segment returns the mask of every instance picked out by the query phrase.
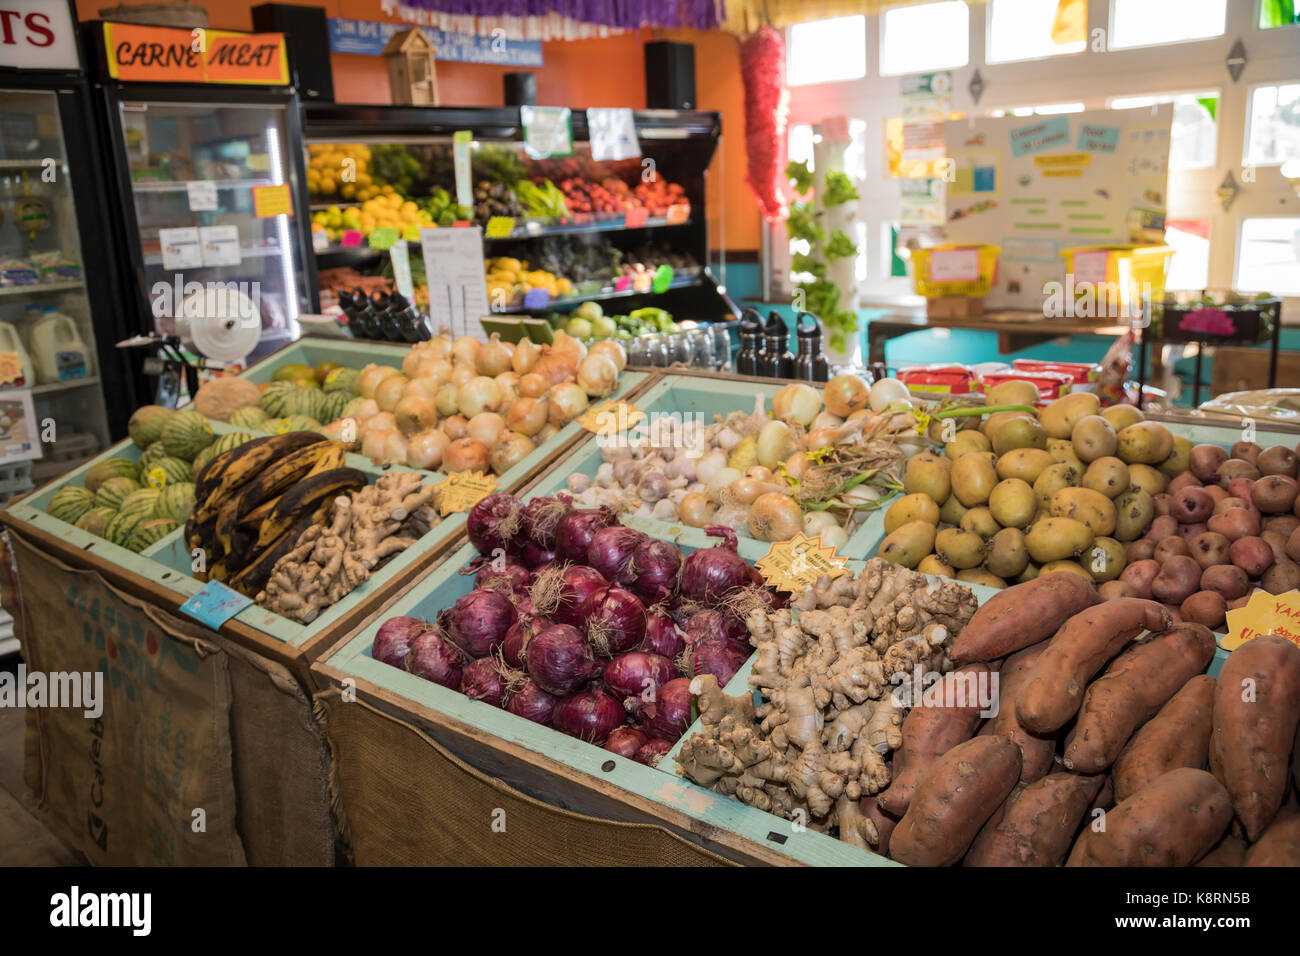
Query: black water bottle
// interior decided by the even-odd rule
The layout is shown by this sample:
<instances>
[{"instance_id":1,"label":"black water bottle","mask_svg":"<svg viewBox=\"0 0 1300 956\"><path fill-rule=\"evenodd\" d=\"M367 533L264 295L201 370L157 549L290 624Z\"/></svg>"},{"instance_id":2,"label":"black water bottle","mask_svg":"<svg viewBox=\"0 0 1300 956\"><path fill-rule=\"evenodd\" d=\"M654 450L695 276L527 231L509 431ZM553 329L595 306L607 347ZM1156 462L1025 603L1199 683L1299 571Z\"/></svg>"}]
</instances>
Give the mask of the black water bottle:
<instances>
[{"instance_id":1,"label":"black water bottle","mask_svg":"<svg viewBox=\"0 0 1300 956\"><path fill-rule=\"evenodd\" d=\"M398 336L397 340L409 343L415 343L421 340L418 329L419 316L409 301L399 292L395 292L390 296L387 315L391 316L392 322Z\"/></svg>"},{"instance_id":2,"label":"black water bottle","mask_svg":"<svg viewBox=\"0 0 1300 956\"><path fill-rule=\"evenodd\" d=\"M364 299L358 300L358 290L349 291L345 290L338 293L339 304L345 318L345 324L355 338L367 338L363 323L362 316L364 312L365 304Z\"/></svg>"},{"instance_id":3,"label":"black water bottle","mask_svg":"<svg viewBox=\"0 0 1300 956\"><path fill-rule=\"evenodd\" d=\"M794 371L794 359L788 348L789 330L785 323L774 310L769 316L763 332L765 347L759 361L759 376L776 378L792 378Z\"/></svg>"},{"instance_id":4,"label":"black water bottle","mask_svg":"<svg viewBox=\"0 0 1300 956\"><path fill-rule=\"evenodd\" d=\"M826 382L829 378L829 364L827 358L821 353L823 336L821 326L815 316L801 311L796 320L796 333L798 353L794 360L793 378L803 381L818 382Z\"/></svg>"},{"instance_id":5,"label":"black water bottle","mask_svg":"<svg viewBox=\"0 0 1300 956\"><path fill-rule=\"evenodd\" d=\"M757 311L751 308L745 308L742 313L738 327L740 347L735 359L737 375L759 376L759 358L763 325L761 317Z\"/></svg>"}]
</instances>

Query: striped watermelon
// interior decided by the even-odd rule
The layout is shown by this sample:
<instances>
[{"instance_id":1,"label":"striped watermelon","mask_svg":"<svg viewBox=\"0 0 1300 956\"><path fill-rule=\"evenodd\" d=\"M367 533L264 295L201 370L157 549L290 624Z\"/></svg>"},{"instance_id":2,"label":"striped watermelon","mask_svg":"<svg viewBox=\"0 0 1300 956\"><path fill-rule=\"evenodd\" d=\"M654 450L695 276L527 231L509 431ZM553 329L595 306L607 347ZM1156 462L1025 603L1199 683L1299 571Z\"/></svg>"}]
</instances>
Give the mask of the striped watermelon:
<instances>
[{"instance_id":1,"label":"striped watermelon","mask_svg":"<svg viewBox=\"0 0 1300 956\"><path fill-rule=\"evenodd\" d=\"M319 420L323 414L326 402L325 394L319 389L303 387L298 387L286 397L284 413L286 417L303 416Z\"/></svg>"},{"instance_id":2,"label":"striped watermelon","mask_svg":"<svg viewBox=\"0 0 1300 956\"><path fill-rule=\"evenodd\" d=\"M150 462L146 468L141 469L141 482L151 487L160 490L171 484L193 481L190 463L177 458L165 457L154 461Z\"/></svg>"},{"instance_id":3,"label":"striped watermelon","mask_svg":"<svg viewBox=\"0 0 1300 956\"><path fill-rule=\"evenodd\" d=\"M143 519L152 516L161 492L153 488L143 488L128 495L122 502L118 510L119 514L128 515L134 515Z\"/></svg>"},{"instance_id":4,"label":"striped watermelon","mask_svg":"<svg viewBox=\"0 0 1300 956\"><path fill-rule=\"evenodd\" d=\"M182 522L188 519L195 505L195 487L193 483L181 483L169 484L162 492L155 507L154 517L171 519L178 522Z\"/></svg>"},{"instance_id":5,"label":"striped watermelon","mask_svg":"<svg viewBox=\"0 0 1300 956\"><path fill-rule=\"evenodd\" d=\"M288 415L287 404L290 395L299 388L291 382L272 382L264 391L259 402L259 408L272 418L282 418Z\"/></svg>"},{"instance_id":6,"label":"striped watermelon","mask_svg":"<svg viewBox=\"0 0 1300 956\"><path fill-rule=\"evenodd\" d=\"M141 485L133 479L126 477L116 477L105 480L96 491L95 504L100 507L110 508L114 510L119 509L126 497L132 493L141 489Z\"/></svg>"},{"instance_id":7,"label":"striped watermelon","mask_svg":"<svg viewBox=\"0 0 1300 956\"><path fill-rule=\"evenodd\" d=\"M130 550L138 553L144 550L180 526L177 521L167 518L151 518L140 522L135 526L127 539L125 546Z\"/></svg>"},{"instance_id":8,"label":"striped watermelon","mask_svg":"<svg viewBox=\"0 0 1300 956\"><path fill-rule=\"evenodd\" d=\"M237 410L232 414L229 420L230 424L240 428L261 429L269 419L267 413L257 406L248 406Z\"/></svg>"},{"instance_id":9,"label":"striped watermelon","mask_svg":"<svg viewBox=\"0 0 1300 956\"><path fill-rule=\"evenodd\" d=\"M91 534L103 537L110 521L115 518L117 513L111 509L100 507L93 507L77 520L76 527Z\"/></svg>"},{"instance_id":10,"label":"striped watermelon","mask_svg":"<svg viewBox=\"0 0 1300 956\"><path fill-rule=\"evenodd\" d=\"M257 435L243 431L230 433L220 436L214 444L215 454L219 455L256 439Z\"/></svg>"},{"instance_id":11,"label":"striped watermelon","mask_svg":"<svg viewBox=\"0 0 1300 956\"><path fill-rule=\"evenodd\" d=\"M125 547L128 540L135 527L144 519L139 515L118 513L110 520L105 528L103 536L113 544Z\"/></svg>"},{"instance_id":12,"label":"striped watermelon","mask_svg":"<svg viewBox=\"0 0 1300 956\"><path fill-rule=\"evenodd\" d=\"M357 396L360 392L360 371L349 368L336 368L327 373L323 386L324 393L344 393L350 396Z\"/></svg>"},{"instance_id":13,"label":"striped watermelon","mask_svg":"<svg viewBox=\"0 0 1300 956\"><path fill-rule=\"evenodd\" d=\"M86 488L71 485L60 489L52 496L46 510L52 517L74 525L95 503L95 494Z\"/></svg>"},{"instance_id":14,"label":"striped watermelon","mask_svg":"<svg viewBox=\"0 0 1300 956\"><path fill-rule=\"evenodd\" d=\"M312 418L300 415L292 415L282 421L282 432L299 431L318 431L322 427L320 422Z\"/></svg>"},{"instance_id":15,"label":"striped watermelon","mask_svg":"<svg viewBox=\"0 0 1300 956\"><path fill-rule=\"evenodd\" d=\"M91 467L85 474L85 487L92 493L98 490L99 485L108 478L115 477L122 477L137 478L138 472L138 463L127 458L119 457L113 457L100 462Z\"/></svg>"},{"instance_id":16,"label":"striped watermelon","mask_svg":"<svg viewBox=\"0 0 1300 956\"><path fill-rule=\"evenodd\" d=\"M354 400L349 392L337 391L325 395L323 405L319 419L322 423L329 423L344 417L344 410Z\"/></svg>"},{"instance_id":17,"label":"striped watermelon","mask_svg":"<svg viewBox=\"0 0 1300 956\"><path fill-rule=\"evenodd\" d=\"M128 427L131 439L136 446L142 449L161 439L164 425L176 414L174 410L155 405L146 405L136 410L129 419Z\"/></svg>"},{"instance_id":18,"label":"striped watermelon","mask_svg":"<svg viewBox=\"0 0 1300 956\"><path fill-rule=\"evenodd\" d=\"M168 456L181 459L188 462L193 460L200 451L215 441L213 430L206 418L197 412L188 410L182 410L175 413L163 426L161 441Z\"/></svg>"}]
</instances>

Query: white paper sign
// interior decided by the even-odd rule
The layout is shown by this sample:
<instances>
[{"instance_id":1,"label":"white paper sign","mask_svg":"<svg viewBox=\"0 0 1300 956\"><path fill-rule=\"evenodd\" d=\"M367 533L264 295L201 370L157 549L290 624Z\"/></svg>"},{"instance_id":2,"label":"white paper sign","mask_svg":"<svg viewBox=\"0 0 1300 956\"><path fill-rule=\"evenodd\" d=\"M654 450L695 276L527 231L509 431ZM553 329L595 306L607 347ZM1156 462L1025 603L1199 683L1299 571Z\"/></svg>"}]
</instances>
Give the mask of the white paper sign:
<instances>
[{"instance_id":1,"label":"white paper sign","mask_svg":"<svg viewBox=\"0 0 1300 956\"><path fill-rule=\"evenodd\" d=\"M1076 285L1084 282L1096 284L1103 284L1106 280L1106 272L1109 253L1103 250L1098 251L1078 252L1073 255L1073 274Z\"/></svg>"},{"instance_id":2,"label":"white paper sign","mask_svg":"<svg viewBox=\"0 0 1300 956\"><path fill-rule=\"evenodd\" d=\"M203 259L199 229L195 227L159 229L163 269L177 271L189 268L199 268L203 263Z\"/></svg>"},{"instance_id":3,"label":"white paper sign","mask_svg":"<svg viewBox=\"0 0 1300 956\"><path fill-rule=\"evenodd\" d=\"M453 157L457 204L466 207L473 207L472 175L471 162L472 131L457 131L453 138Z\"/></svg>"},{"instance_id":4,"label":"white paper sign","mask_svg":"<svg viewBox=\"0 0 1300 956\"><path fill-rule=\"evenodd\" d=\"M43 455L39 432L39 424L34 411L32 392L28 389L5 389L0 392L0 465L18 461L38 459Z\"/></svg>"},{"instance_id":5,"label":"white paper sign","mask_svg":"<svg viewBox=\"0 0 1300 956\"><path fill-rule=\"evenodd\" d=\"M537 159L568 156L573 154L572 140L571 111L566 107L547 107L521 106L520 111L526 151L531 158Z\"/></svg>"},{"instance_id":6,"label":"white paper sign","mask_svg":"<svg viewBox=\"0 0 1300 956\"><path fill-rule=\"evenodd\" d=\"M641 156L641 151L636 131L633 110L625 108L588 108L587 117L591 152L593 161L620 160Z\"/></svg>"},{"instance_id":7,"label":"white paper sign","mask_svg":"<svg viewBox=\"0 0 1300 956\"><path fill-rule=\"evenodd\" d=\"M226 266L239 265L241 261L240 244L238 228L235 224L200 228L199 232L202 249L202 261L204 266Z\"/></svg>"},{"instance_id":8,"label":"white paper sign","mask_svg":"<svg viewBox=\"0 0 1300 956\"><path fill-rule=\"evenodd\" d=\"M190 210L195 212L206 211L214 211L218 209L216 185L214 181L192 181L187 183L187 191Z\"/></svg>"},{"instance_id":9,"label":"white paper sign","mask_svg":"<svg viewBox=\"0 0 1300 956\"><path fill-rule=\"evenodd\" d=\"M978 261L978 249L958 249L956 250L934 250L930 252L929 263L930 282L968 282L977 280L979 276Z\"/></svg>"},{"instance_id":10,"label":"white paper sign","mask_svg":"<svg viewBox=\"0 0 1300 956\"><path fill-rule=\"evenodd\" d=\"M429 293L429 312L434 329L450 328L453 337L469 335L483 341L487 340L479 319L489 313L483 262L483 242L481 226L460 228L423 228L420 235Z\"/></svg>"},{"instance_id":11,"label":"white paper sign","mask_svg":"<svg viewBox=\"0 0 1300 956\"><path fill-rule=\"evenodd\" d=\"M395 283L399 292L410 301L414 301L414 287L410 267L408 247L406 241L397 241L389 250L393 268Z\"/></svg>"},{"instance_id":12,"label":"white paper sign","mask_svg":"<svg viewBox=\"0 0 1300 956\"><path fill-rule=\"evenodd\" d=\"M70 5L60 0L4 0L0 5L0 66L44 70L77 70L81 68L78 52L77 32Z\"/></svg>"}]
</instances>

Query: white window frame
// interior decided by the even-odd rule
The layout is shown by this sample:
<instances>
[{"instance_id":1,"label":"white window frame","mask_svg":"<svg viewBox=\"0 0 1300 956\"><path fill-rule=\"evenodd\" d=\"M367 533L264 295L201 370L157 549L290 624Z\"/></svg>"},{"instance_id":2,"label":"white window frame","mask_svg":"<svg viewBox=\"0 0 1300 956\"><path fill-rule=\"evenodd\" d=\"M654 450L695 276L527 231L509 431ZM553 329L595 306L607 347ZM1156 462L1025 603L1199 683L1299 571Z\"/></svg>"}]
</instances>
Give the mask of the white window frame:
<instances>
[{"instance_id":1,"label":"white window frame","mask_svg":"<svg viewBox=\"0 0 1300 956\"><path fill-rule=\"evenodd\" d=\"M1249 109L1251 100L1256 90L1261 88L1300 85L1300 61L1298 59L1292 78L1288 80L1277 80L1253 83L1246 90L1245 108L1246 112L1244 124L1248 124L1250 120ZM1249 145L1249 129L1243 124L1242 137L1241 161L1244 169L1248 164L1247 149ZM1287 160L1281 160L1274 163L1259 163L1249 164L1257 168L1280 168Z\"/></svg>"},{"instance_id":2,"label":"white window frame","mask_svg":"<svg viewBox=\"0 0 1300 956\"><path fill-rule=\"evenodd\" d=\"M1210 37L1162 41L1122 48L1114 52L1127 53L1160 48L1221 41L1231 33L1232 28L1234 0L1225 0L1224 32ZM1115 10L1113 1L1104 0L1108 12L1107 37L1113 36L1114 32ZM1258 21L1258 0L1250 4L1252 11L1252 28L1261 33L1255 25ZM1089 18L1091 24L1092 18L1092 4L1090 3ZM1237 0L1238 8L1245 6Z\"/></svg>"},{"instance_id":3,"label":"white window frame","mask_svg":"<svg viewBox=\"0 0 1300 956\"><path fill-rule=\"evenodd\" d=\"M996 61L988 61L994 65L1001 65L1017 63L1052 61L1063 61L1087 52L1088 48L1088 39L1085 32L1084 49L1079 51L1049 53L1036 56L1019 57ZM988 0L986 5L988 10L985 20L985 51L991 50L993 41L993 7L996 0Z\"/></svg>"}]
</instances>

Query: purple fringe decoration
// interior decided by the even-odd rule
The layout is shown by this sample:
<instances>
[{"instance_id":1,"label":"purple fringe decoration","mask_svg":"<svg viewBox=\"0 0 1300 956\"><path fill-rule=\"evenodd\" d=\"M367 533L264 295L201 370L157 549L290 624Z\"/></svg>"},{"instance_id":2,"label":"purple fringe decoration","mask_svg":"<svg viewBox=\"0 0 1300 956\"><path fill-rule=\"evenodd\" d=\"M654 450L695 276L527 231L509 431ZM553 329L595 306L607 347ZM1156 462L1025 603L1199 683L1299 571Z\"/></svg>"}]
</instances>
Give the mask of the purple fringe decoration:
<instances>
[{"instance_id":1,"label":"purple fringe decoration","mask_svg":"<svg viewBox=\"0 0 1300 956\"><path fill-rule=\"evenodd\" d=\"M403 0L404 6L449 15L486 17L540 17L557 14L583 23L630 30L646 26L664 28L717 29L722 4L713 0Z\"/></svg>"}]
</instances>

